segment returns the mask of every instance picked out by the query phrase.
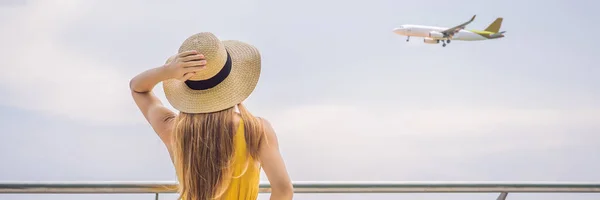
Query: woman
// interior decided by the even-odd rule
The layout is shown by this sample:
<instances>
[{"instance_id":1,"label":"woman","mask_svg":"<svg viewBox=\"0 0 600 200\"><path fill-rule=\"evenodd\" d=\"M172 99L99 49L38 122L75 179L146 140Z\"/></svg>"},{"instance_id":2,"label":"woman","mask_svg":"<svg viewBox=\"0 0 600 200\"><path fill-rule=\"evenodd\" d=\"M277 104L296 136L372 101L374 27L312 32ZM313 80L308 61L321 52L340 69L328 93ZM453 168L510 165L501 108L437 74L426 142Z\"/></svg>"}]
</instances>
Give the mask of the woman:
<instances>
[{"instance_id":1,"label":"woman","mask_svg":"<svg viewBox=\"0 0 600 200\"><path fill-rule=\"evenodd\" d=\"M261 167L265 171L271 186L271 199L291 199L293 194L292 185L278 147L277 136L267 120L255 117L241 104L248 97L257 84L261 69L261 61L259 51L251 45L238 41L221 41L210 33L198 33L186 39L180 47L178 53L167 60L166 64L143 72L130 80L130 86L134 100L148 122L166 146L173 162L179 183L179 191L181 199L188 200L231 199L257 200ZM179 113L179 115L166 108L152 92L153 87L159 82L163 82L164 91L168 101ZM240 113L235 111L236 106Z\"/></svg>"}]
</instances>

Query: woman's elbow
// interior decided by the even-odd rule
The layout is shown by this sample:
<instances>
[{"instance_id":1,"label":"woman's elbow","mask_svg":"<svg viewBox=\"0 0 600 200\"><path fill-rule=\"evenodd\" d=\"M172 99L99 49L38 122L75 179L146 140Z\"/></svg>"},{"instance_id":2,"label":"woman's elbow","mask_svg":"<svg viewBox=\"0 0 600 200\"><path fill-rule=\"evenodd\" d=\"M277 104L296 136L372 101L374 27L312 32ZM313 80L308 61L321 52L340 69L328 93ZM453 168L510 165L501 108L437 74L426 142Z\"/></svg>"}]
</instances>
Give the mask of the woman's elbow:
<instances>
[{"instance_id":1,"label":"woman's elbow","mask_svg":"<svg viewBox=\"0 0 600 200\"><path fill-rule=\"evenodd\" d=\"M137 92L135 89L135 84L136 84L135 80L136 82L135 78L131 78L133 79L130 79L129 83L129 87L132 92Z\"/></svg>"},{"instance_id":2,"label":"woman's elbow","mask_svg":"<svg viewBox=\"0 0 600 200\"><path fill-rule=\"evenodd\" d=\"M276 195L283 198L284 199L292 199L294 191L293 186L293 185L290 181L289 183L285 183L274 185L272 187L272 191L271 191L273 195Z\"/></svg>"}]
</instances>

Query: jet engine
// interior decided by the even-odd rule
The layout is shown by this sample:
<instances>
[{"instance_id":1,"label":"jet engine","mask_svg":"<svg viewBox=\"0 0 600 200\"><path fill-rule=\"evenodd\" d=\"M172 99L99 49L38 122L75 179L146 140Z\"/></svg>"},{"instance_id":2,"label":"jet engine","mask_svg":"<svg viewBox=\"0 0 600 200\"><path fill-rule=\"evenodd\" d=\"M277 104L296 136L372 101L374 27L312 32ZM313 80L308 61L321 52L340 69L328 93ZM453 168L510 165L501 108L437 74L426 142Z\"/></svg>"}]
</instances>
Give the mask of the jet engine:
<instances>
[{"instance_id":1,"label":"jet engine","mask_svg":"<svg viewBox=\"0 0 600 200\"><path fill-rule=\"evenodd\" d=\"M424 43L429 44L438 44L439 42L439 40L430 38L425 38L424 41Z\"/></svg>"},{"instance_id":2,"label":"jet engine","mask_svg":"<svg viewBox=\"0 0 600 200\"><path fill-rule=\"evenodd\" d=\"M429 31L429 37L432 38L438 39L442 39L444 38L444 34L440 32L435 31L431 31L430 33Z\"/></svg>"}]
</instances>

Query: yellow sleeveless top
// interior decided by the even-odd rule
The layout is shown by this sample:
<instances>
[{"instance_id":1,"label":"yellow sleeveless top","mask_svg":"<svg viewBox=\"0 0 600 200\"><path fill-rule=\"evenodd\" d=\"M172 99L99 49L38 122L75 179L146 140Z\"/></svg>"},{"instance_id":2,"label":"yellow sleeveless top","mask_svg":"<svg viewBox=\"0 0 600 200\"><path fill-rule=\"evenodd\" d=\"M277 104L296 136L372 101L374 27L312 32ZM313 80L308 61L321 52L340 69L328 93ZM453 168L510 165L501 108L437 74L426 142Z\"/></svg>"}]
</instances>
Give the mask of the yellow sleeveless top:
<instances>
[{"instance_id":1,"label":"yellow sleeveless top","mask_svg":"<svg viewBox=\"0 0 600 200\"><path fill-rule=\"evenodd\" d=\"M250 157L247 150L243 120L240 119L238 127L234 136L234 153L232 163L232 177L228 186L222 186L220 187L228 187L217 200L256 200L258 196L260 176L260 164Z\"/></svg>"},{"instance_id":2,"label":"yellow sleeveless top","mask_svg":"<svg viewBox=\"0 0 600 200\"><path fill-rule=\"evenodd\" d=\"M227 189L220 199L225 200L256 200L258 196L260 176L260 164L256 162L253 158L249 157L246 144L244 127L244 123L242 119L240 119L238 128L234 137L234 153L232 166L233 176Z\"/></svg>"}]
</instances>

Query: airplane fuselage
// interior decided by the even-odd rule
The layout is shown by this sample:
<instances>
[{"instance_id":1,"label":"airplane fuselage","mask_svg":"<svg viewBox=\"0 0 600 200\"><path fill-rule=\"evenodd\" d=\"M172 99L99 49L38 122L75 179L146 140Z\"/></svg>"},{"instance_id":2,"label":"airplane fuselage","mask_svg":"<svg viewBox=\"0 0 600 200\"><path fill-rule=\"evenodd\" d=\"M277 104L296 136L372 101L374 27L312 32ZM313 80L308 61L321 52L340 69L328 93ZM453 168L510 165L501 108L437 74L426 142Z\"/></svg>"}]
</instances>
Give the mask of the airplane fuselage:
<instances>
[{"instance_id":1,"label":"airplane fuselage","mask_svg":"<svg viewBox=\"0 0 600 200\"><path fill-rule=\"evenodd\" d=\"M493 39L500 38L504 35L494 35L494 33L485 31L480 31L460 30L451 37L444 36L441 32L449 28L443 27L430 26L422 25L403 25L398 28L394 29L394 33L401 35L407 36L422 37L427 39L436 40L454 40L473 41Z\"/></svg>"}]
</instances>

